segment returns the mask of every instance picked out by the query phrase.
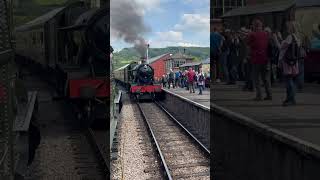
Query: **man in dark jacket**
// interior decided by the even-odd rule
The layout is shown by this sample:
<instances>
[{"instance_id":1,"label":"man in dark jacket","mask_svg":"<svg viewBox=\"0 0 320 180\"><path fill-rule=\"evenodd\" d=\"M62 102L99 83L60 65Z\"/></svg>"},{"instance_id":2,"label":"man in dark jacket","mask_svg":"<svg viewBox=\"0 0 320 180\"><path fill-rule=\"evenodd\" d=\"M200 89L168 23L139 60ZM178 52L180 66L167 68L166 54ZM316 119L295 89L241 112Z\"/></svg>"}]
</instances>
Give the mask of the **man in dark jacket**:
<instances>
[{"instance_id":1,"label":"man in dark jacket","mask_svg":"<svg viewBox=\"0 0 320 180\"><path fill-rule=\"evenodd\" d=\"M210 36L210 46L211 46L210 50L213 57L213 60L216 71L216 75L217 79L221 78L219 76L220 71L219 66L220 66L219 57L221 53L221 49L223 41L223 37L218 31L215 27L212 26L212 28Z\"/></svg>"},{"instance_id":2,"label":"man in dark jacket","mask_svg":"<svg viewBox=\"0 0 320 180\"><path fill-rule=\"evenodd\" d=\"M172 83L173 88L175 88L174 79L174 74L172 70L171 68L169 74L168 88L169 90Z\"/></svg>"}]
</instances>

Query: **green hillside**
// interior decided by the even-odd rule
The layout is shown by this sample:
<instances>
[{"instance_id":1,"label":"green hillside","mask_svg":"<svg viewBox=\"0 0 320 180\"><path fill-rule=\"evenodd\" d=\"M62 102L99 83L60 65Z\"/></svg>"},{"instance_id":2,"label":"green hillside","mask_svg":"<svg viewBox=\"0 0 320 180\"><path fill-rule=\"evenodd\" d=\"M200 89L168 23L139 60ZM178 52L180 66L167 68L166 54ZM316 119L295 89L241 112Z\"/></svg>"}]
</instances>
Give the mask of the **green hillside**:
<instances>
[{"instance_id":1,"label":"green hillside","mask_svg":"<svg viewBox=\"0 0 320 180\"><path fill-rule=\"evenodd\" d=\"M179 51L183 53L185 48L185 54L195 58L195 61L200 61L210 57L210 48L208 47L168 47L164 48L150 48L149 51L149 56L150 58L161 55L167 53L175 54L175 53L179 52ZM121 51L114 53L113 58L115 68L118 68L132 61L140 60L140 56L138 52L133 48L125 48L121 50Z\"/></svg>"}]
</instances>

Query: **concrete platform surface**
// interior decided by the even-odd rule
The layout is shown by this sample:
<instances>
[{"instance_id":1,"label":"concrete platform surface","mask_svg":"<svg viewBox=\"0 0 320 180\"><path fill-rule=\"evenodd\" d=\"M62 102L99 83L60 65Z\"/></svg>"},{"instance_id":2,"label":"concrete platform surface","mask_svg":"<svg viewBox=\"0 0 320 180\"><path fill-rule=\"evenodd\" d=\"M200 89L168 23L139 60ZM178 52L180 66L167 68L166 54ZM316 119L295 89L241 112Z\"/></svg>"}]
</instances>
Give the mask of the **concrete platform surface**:
<instances>
[{"instance_id":1,"label":"concrete platform surface","mask_svg":"<svg viewBox=\"0 0 320 180\"><path fill-rule=\"evenodd\" d=\"M296 96L297 106L282 107L282 102L286 96L286 90L283 84L278 84L272 87L273 99L272 101L254 101L255 92L242 91L242 84L238 83L237 85L231 85L215 84L213 85L211 102L218 105L226 108L230 110L271 126L282 131L301 139L320 146L320 84L306 84L302 93L297 93Z\"/></svg>"},{"instance_id":2,"label":"concrete platform surface","mask_svg":"<svg viewBox=\"0 0 320 180\"><path fill-rule=\"evenodd\" d=\"M191 93L187 90L184 88L169 88L171 89L165 88L165 90L167 90L171 92L182 96L192 101L196 102L205 106L208 108L210 108L210 90L211 89L207 88L203 91L202 95L199 95L199 89L195 89L195 93Z\"/></svg>"}]
</instances>

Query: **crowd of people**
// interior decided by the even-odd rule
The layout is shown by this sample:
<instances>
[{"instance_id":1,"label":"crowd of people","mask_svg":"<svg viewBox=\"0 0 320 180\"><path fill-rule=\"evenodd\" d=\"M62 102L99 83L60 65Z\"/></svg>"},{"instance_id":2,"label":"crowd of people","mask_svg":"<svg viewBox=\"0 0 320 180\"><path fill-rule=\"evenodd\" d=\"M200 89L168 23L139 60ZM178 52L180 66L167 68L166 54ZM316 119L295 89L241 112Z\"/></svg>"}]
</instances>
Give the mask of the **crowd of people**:
<instances>
[{"instance_id":1,"label":"crowd of people","mask_svg":"<svg viewBox=\"0 0 320 180\"><path fill-rule=\"evenodd\" d=\"M254 100L258 101L267 100L272 100L272 84L283 81L286 82L286 92L287 96L283 103L284 106L295 105L296 101L295 97L296 89L302 90L304 81L304 58L308 49L308 43L307 39L299 34L294 23L295 22L286 22L286 37L283 39L281 32L265 26L261 20L255 19L249 28L243 27L238 31L233 31L226 29L222 32L218 32L216 28L211 35L211 49L216 67L217 81L221 80L229 85L236 84L236 81L244 80L245 84L242 90L249 91L257 91ZM261 85L261 80L265 90L266 96L262 98Z\"/></svg>"},{"instance_id":2,"label":"crowd of people","mask_svg":"<svg viewBox=\"0 0 320 180\"><path fill-rule=\"evenodd\" d=\"M195 93L195 89L199 89L199 95L202 95L202 93L205 88L205 80L210 77L209 76L210 73L204 73L201 68L200 68L199 72L191 68L187 69L189 70L182 71L180 70L173 72L172 68L168 73L163 75L162 79L162 83L163 87L167 87L168 89L173 88L184 88L190 92L191 93Z\"/></svg>"}]
</instances>

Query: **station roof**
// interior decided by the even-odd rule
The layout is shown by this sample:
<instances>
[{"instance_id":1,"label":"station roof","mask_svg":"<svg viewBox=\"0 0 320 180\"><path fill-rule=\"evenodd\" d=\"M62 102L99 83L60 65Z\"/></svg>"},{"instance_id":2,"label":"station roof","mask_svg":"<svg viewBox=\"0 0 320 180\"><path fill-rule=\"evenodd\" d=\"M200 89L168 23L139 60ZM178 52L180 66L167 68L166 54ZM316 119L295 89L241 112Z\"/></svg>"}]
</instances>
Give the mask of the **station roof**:
<instances>
[{"instance_id":1,"label":"station roof","mask_svg":"<svg viewBox=\"0 0 320 180\"><path fill-rule=\"evenodd\" d=\"M201 62L194 62L190 63L186 63L180 66L181 67L187 67L194 66L202 64Z\"/></svg>"},{"instance_id":2,"label":"station roof","mask_svg":"<svg viewBox=\"0 0 320 180\"><path fill-rule=\"evenodd\" d=\"M242 15L260 14L265 13L276 12L280 12L290 8L291 7L295 5L295 1L283 1L281 2L272 2L254 5L251 5L233 9L229 11L222 16L223 18L228 17L230 17Z\"/></svg>"},{"instance_id":3,"label":"station roof","mask_svg":"<svg viewBox=\"0 0 320 180\"><path fill-rule=\"evenodd\" d=\"M149 63L150 64L165 56L170 54L168 53L167 53L154 57L148 59Z\"/></svg>"}]
</instances>

